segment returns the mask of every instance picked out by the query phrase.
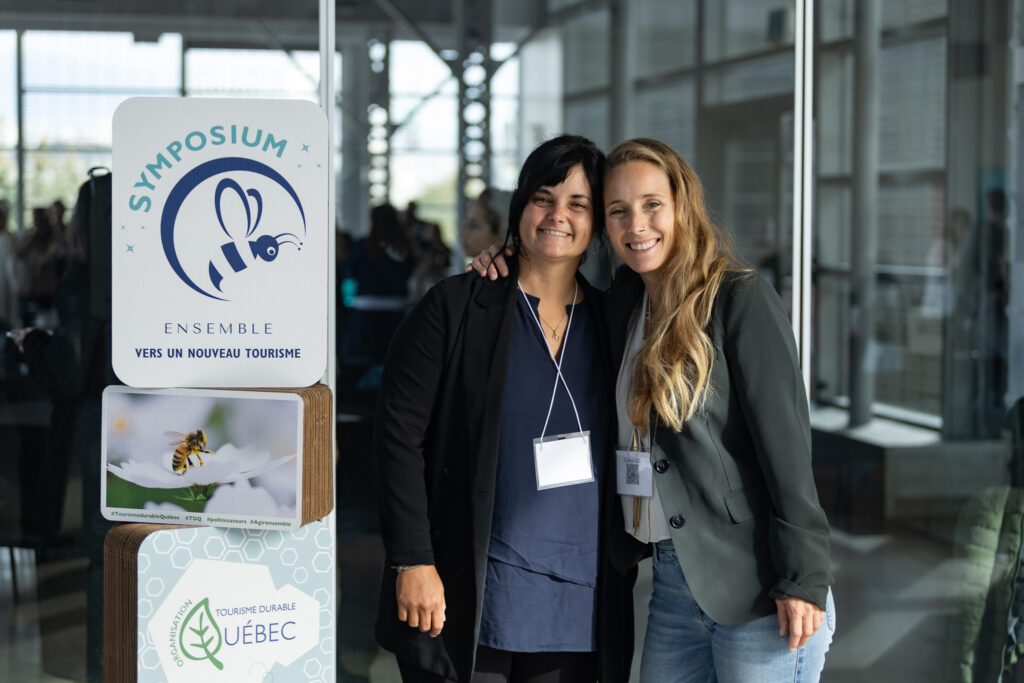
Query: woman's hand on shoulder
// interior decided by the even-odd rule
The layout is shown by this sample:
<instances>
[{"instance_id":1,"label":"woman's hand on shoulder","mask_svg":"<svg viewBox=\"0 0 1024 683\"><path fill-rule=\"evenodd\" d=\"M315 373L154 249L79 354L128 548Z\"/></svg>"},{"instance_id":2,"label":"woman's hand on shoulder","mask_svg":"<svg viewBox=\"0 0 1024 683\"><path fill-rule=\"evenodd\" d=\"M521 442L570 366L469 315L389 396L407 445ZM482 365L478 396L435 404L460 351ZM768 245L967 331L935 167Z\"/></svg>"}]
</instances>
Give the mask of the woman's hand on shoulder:
<instances>
[{"instance_id":1,"label":"woman's hand on shoulder","mask_svg":"<svg viewBox=\"0 0 1024 683\"><path fill-rule=\"evenodd\" d=\"M819 628L825 616L825 611L810 602L793 597L782 599L776 599L778 618L780 628L779 632L780 636L790 635L788 646L790 651L803 647Z\"/></svg>"},{"instance_id":2,"label":"woman's hand on shoulder","mask_svg":"<svg viewBox=\"0 0 1024 683\"><path fill-rule=\"evenodd\" d=\"M424 565L399 571L396 580L397 614L399 620L433 637L439 635L444 625L446 606L443 585L434 565Z\"/></svg>"},{"instance_id":3,"label":"woman's hand on shoulder","mask_svg":"<svg viewBox=\"0 0 1024 683\"><path fill-rule=\"evenodd\" d=\"M511 257L515 253L515 249L511 246L505 247L503 251L499 244L493 244L473 258L472 262L466 266L466 272L475 271L481 277L488 277L492 280L497 280L499 275L503 277L508 277L509 271L505 256Z\"/></svg>"}]
</instances>

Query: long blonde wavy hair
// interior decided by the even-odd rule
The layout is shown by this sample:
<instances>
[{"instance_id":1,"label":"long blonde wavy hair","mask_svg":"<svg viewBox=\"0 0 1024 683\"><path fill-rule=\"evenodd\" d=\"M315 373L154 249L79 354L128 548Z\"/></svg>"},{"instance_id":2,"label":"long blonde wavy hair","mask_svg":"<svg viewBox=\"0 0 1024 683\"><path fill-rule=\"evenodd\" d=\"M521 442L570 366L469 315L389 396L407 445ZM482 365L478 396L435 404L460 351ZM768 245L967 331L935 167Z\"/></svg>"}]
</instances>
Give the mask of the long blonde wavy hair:
<instances>
[{"instance_id":1,"label":"long blonde wavy hair","mask_svg":"<svg viewBox=\"0 0 1024 683\"><path fill-rule=\"evenodd\" d=\"M645 429L653 406L662 422L678 432L691 417L701 409L709 393L715 350L706 329L719 288L728 270L750 271L739 263L726 236L710 219L705 208L703 187L696 173L674 150L662 142L647 138L636 138L617 145L608 156L608 173L618 166L634 161L652 163L667 175L673 195L675 214L675 231L669 254L658 272L658 292L649 292L650 312L647 330L634 367L631 385L630 417L634 424Z\"/></svg>"}]
</instances>

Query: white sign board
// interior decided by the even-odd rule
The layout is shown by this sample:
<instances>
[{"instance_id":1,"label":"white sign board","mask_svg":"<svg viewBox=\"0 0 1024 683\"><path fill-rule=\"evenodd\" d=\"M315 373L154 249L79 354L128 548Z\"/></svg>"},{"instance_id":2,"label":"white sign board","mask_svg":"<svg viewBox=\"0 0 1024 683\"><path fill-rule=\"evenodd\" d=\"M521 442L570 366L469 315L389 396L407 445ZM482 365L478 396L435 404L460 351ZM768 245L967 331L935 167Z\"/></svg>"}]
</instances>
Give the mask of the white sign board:
<instances>
[{"instance_id":1,"label":"white sign board","mask_svg":"<svg viewBox=\"0 0 1024 683\"><path fill-rule=\"evenodd\" d=\"M261 532L220 529L173 529L148 535L137 552L137 605L129 605L137 619L137 682L142 683L265 683L269 681L333 681L334 655L332 642L334 563L327 548L333 541L333 532L320 522L296 532Z\"/></svg>"},{"instance_id":2,"label":"white sign board","mask_svg":"<svg viewBox=\"0 0 1024 683\"><path fill-rule=\"evenodd\" d=\"M112 359L115 372L125 384L138 387L294 387L314 384L326 369L328 305L328 138L325 114L312 102L287 100L133 98L119 106L113 118L112 293Z\"/></svg>"}]
</instances>

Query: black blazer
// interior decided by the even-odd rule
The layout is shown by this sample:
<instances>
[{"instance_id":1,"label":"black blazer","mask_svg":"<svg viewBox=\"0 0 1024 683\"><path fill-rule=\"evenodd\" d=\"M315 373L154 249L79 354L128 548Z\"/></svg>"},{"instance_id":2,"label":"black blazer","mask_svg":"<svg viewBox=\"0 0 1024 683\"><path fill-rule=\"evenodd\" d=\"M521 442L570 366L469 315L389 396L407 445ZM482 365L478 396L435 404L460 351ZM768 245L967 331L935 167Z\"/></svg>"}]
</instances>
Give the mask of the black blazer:
<instances>
[{"instance_id":1,"label":"black blazer","mask_svg":"<svg viewBox=\"0 0 1024 683\"><path fill-rule=\"evenodd\" d=\"M824 609L828 588L833 581L829 563L829 526L818 499L811 466L811 442L807 401L789 321L776 293L756 274L729 273L719 291L708 327L715 349L710 391L704 408L677 433L651 417L654 433L651 460L657 464L655 479L676 550L690 590L702 610L719 624L741 624L776 612L774 597L800 597ZM640 276L621 267L606 300L613 358L621 362L624 353L628 321L644 290ZM627 566L638 559L643 546L613 529L613 558L617 566Z\"/></svg>"},{"instance_id":2,"label":"black blazer","mask_svg":"<svg viewBox=\"0 0 1024 683\"><path fill-rule=\"evenodd\" d=\"M468 681L472 673L479 628L492 516L502 401L517 292L516 268L508 278L493 282L471 274L451 277L434 286L406 318L391 343L383 373L377 415L374 452L380 488L380 510L386 557L376 629L376 640L404 663L459 681ZM601 682L627 681L632 652L631 588L636 571L616 572L603 560L599 580L598 648ZM445 587L446 621L442 634L434 639L397 620L394 564L435 564ZM607 537L617 510L621 527L621 507L615 498L614 459L608 454L603 498L601 538ZM580 278L588 306L603 331L603 295ZM608 365L607 339L594 340L602 359ZM612 386L608 387L608 420L613 418Z\"/></svg>"}]
</instances>

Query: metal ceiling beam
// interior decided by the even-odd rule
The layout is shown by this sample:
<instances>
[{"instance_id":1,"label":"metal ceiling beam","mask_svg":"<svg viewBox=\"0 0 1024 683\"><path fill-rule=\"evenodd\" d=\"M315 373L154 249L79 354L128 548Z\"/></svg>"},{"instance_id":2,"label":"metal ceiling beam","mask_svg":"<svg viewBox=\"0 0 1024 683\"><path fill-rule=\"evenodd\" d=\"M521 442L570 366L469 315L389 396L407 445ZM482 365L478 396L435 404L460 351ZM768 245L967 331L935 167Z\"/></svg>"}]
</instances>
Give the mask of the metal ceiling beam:
<instances>
[{"instance_id":1,"label":"metal ceiling beam","mask_svg":"<svg viewBox=\"0 0 1024 683\"><path fill-rule=\"evenodd\" d=\"M412 35L425 44L445 63L451 68L451 60L444 57L441 50L434 41L415 21L410 18L390 0L374 0L375 4L383 11L401 28Z\"/></svg>"}]
</instances>

